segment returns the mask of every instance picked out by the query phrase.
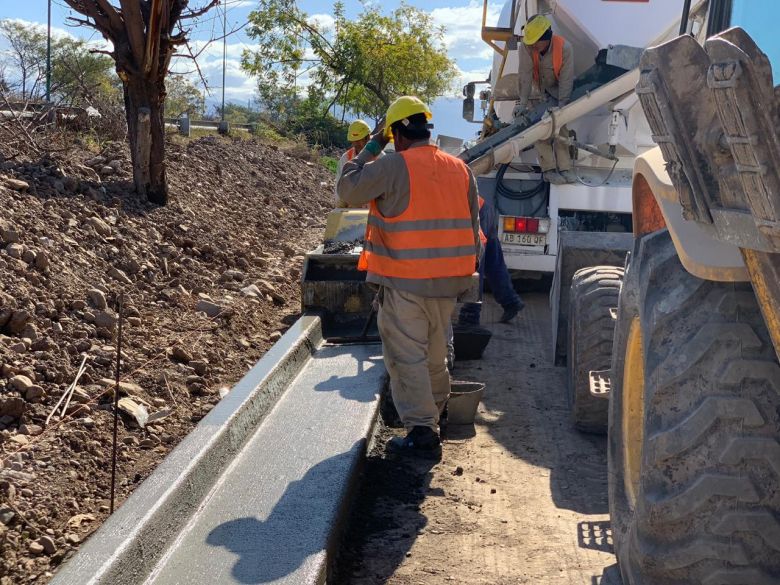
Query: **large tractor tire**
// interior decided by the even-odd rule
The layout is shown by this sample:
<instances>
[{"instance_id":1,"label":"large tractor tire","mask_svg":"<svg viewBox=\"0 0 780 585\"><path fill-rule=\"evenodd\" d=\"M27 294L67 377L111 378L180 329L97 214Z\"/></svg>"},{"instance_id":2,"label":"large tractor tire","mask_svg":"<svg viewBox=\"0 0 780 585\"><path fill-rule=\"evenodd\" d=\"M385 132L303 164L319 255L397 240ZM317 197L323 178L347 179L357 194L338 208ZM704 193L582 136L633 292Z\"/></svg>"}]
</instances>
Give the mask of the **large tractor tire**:
<instances>
[{"instance_id":1,"label":"large tractor tire","mask_svg":"<svg viewBox=\"0 0 780 585\"><path fill-rule=\"evenodd\" d=\"M632 253L621 294L613 357L609 428L609 498L614 543L625 585L779 585L780 581L780 367L750 285L712 282L692 277L681 265L667 230L641 237Z\"/></svg>"},{"instance_id":2,"label":"large tractor tire","mask_svg":"<svg viewBox=\"0 0 780 585\"><path fill-rule=\"evenodd\" d=\"M608 414L608 399L595 397L590 392L589 372L610 369L617 306L624 269L612 266L595 266L578 270L573 276L570 295L569 332L567 396L573 422L576 428L584 432L603 434L607 432Z\"/></svg>"}]
</instances>

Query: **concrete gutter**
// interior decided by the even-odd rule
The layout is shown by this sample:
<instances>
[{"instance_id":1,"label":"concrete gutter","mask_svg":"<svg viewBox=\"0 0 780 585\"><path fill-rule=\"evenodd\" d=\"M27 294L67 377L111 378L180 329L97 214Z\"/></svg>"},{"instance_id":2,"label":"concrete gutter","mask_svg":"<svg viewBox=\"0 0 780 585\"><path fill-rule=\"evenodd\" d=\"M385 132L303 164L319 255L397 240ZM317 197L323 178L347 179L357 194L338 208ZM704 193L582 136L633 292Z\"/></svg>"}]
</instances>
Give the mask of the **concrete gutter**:
<instances>
[{"instance_id":1,"label":"concrete gutter","mask_svg":"<svg viewBox=\"0 0 780 585\"><path fill-rule=\"evenodd\" d=\"M166 458L150 476L55 575L52 585L118 585L143 583L170 546L208 495L216 482L307 362L315 349L323 341L319 316L304 315L287 332L239 382L232 390Z\"/></svg>"}]
</instances>

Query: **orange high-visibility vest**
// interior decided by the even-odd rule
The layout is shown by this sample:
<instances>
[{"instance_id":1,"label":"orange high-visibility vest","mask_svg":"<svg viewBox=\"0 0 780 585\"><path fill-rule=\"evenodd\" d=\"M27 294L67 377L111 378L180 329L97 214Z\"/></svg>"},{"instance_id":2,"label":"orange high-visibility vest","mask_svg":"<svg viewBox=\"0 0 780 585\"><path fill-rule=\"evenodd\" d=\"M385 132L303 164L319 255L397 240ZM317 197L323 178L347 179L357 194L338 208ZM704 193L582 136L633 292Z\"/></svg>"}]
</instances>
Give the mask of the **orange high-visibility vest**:
<instances>
[{"instance_id":1,"label":"orange high-visibility vest","mask_svg":"<svg viewBox=\"0 0 780 585\"><path fill-rule=\"evenodd\" d=\"M401 152L408 171L410 184L409 204L406 210L397 217L383 217L374 199L370 203L364 248L357 269L392 278L421 279L469 276L475 271L475 243L468 197L469 179L467 168L463 162L431 145L412 148Z\"/></svg>"},{"instance_id":2,"label":"orange high-visibility vest","mask_svg":"<svg viewBox=\"0 0 780 585\"><path fill-rule=\"evenodd\" d=\"M346 152L347 160L347 161L351 161L355 156L355 151L354 147L352 147Z\"/></svg>"},{"instance_id":3,"label":"orange high-visibility vest","mask_svg":"<svg viewBox=\"0 0 780 585\"><path fill-rule=\"evenodd\" d=\"M565 41L563 37L553 34L551 44L554 77L557 81L559 78L563 63L563 52ZM533 50L533 74L535 83L540 87L541 72L540 71L540 56L539 51Z\"/></svg>"}]
</instances>

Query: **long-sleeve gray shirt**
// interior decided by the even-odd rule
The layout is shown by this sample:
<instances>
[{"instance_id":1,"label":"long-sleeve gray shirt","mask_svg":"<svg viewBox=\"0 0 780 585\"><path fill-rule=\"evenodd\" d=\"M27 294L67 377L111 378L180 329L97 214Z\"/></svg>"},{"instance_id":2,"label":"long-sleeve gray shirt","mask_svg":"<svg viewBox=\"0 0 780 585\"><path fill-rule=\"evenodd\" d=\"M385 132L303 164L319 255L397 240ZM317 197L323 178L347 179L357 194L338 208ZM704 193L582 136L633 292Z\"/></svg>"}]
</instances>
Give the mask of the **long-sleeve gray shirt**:
<instances>
[{"instance_id":1,"label":"long-sleeve gray shirt","mask_svg":"<svg viewBox=\"0 0 780 585\"><path fill-rule=\"evenodd\" d=\"M407 165L399 153L390 153L373 161L371 154L364 149L356 158L345 163L337 188L340 197L346 202L352 205L361 205L375 199L380 213L385 217L395 217L403 213L409 205L410 193L410 181ZM407 291L424 297L447 298L456 297L470 288L472 283L470 276L424 279L398 279L369 273L367 281L377 284ZM479 236L479 201L476 181L468 168L469 186L467 195L470 207L475 246L475 256L479 259L481 251L481 242ZM410 148L429 145L428 141L420 141L412 144Z\"/></svg>"},{"instance_id":2,"label":"long-sleeve gray shirt","mask_svg":"<svg viewBox=\"0 0 780 585\"><path fill-rule=\"evenodd\" d=\"M570 101L573 86L574 74L574 63L572 46L568 41L564 41L562 65L558 80L555 76L553 64L553 50L551 45L540 58L540 90L549 94L557 99L559 108L565 105ZM520 46L518 50L519 58L518 81L519 85L518 89L519 95L518 105L524 109L528 107L528 102L534 80L533 71L534 67L532 51L524 46Z\"/></svg>"}]
</instances>

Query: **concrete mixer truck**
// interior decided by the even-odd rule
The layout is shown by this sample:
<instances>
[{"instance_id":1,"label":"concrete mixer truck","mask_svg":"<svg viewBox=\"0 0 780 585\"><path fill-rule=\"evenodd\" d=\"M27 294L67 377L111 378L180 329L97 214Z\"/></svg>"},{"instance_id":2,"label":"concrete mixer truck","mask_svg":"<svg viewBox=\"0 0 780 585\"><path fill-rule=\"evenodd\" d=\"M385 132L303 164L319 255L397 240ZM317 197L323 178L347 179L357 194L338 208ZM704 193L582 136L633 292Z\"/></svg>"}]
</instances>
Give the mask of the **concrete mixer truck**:
<instances>
[{"instance_id":1,"label":"concrete mixer truck","mask_svg":"<svg viewBox=\"0 0 780 585\"><path fill-rule=\"evenodd\" d=\"M483 37L498 53L489 88L482 91L485 114L481 141L461 155L480 173L480 187L502 214L499 229L511 268L554 271L553 311L559 315L556 356L568 362L570 403L575 424L585 431L608 428L609 495L612 535L625 585L780 584L780 164L780 93L774 86L772 66L780 70L780 43L775 32L780 3L758 0L661 1L563 0L556 2L508 2L497 26L483 26ZM571 103L531 124L511 119L513 59L526 17L547 12L557 30L575 45L579 72L587 65L586 46L597 42L597 82ZM564 123L574 131L569 142L579 178L575 185L547 185L538 174L531 144L554 135ZM517 239L517 218L536 217L542 240ZM470 115L476 89L467 87L464 111ZM614 237L619 225L632 233L627 239ZM648 47L638 54L619 44Z\"/></svg>"}]
</instances>

